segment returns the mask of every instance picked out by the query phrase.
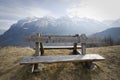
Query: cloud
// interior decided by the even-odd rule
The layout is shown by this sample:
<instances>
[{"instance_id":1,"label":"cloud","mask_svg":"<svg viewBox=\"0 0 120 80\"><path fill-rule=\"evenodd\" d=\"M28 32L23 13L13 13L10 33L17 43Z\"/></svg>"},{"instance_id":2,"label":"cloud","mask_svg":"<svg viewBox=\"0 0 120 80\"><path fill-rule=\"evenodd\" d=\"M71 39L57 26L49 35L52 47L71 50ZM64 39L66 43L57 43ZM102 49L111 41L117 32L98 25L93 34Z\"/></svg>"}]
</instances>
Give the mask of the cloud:
<instances>
[{"instance_id":1,"label":"cloud","mask_svg":"<svg viewBox=\"0 0 120 80\"><path fill-rule=\"evenodd\" d=\"M9 26L10 28L11 23L12 25L14 20L15 21L22 19L26 17L34 17L32 16L38 17L42 17L47 15L48 16L53 16L57 17L66 15L66 9L71 6L76 4L82 0L0 0L0 26L6 27L7 30Z\"/></svg>"},{"instance_id":2,"label":"cloud","mask_svg":"<svg viewBox=\"0 0 120 80\"><path fill-rule=\"evenodd\" d=\"M31 5L31 2L27 4L27 1L25 6L25 4L24 2L26 1L20 2L21 1L23 0L10 0L8 1L4 0L0 0L0 28L4 29L8 29L10 26L11 25L16 21L22 19L26 17L34 17L32 16L38 17L42 17L48 15L52 14L51 13L49 10L43 9L40 7L36 7L33 5ZM24 3L23 5L22 3L23 3Z\"/></svg>"},{"instance_id":3,"label":"cloud","mask_svg":"<svg viewBox=\"0 0 120 80\"><path fill-rule=\"evenodd\" d=\"M120 9L119 11L120 4L119 6L120 0L83 0L78 6L74 6L70 8L69 7L66 11L69 16L73 16L86 17L95 19L100 20L115 19L120 18Z\"/></svg>"},{"instance_id":4,"label":"cloud","mask_svg":"<svg viewBox=\"0 0 120 80\"><path fill-rule=\"evenodd\" d=\"M9 29L10 25L14 24L15 23L17 22L13 20L0 20L0 28L1 30L5 30Z\"/></svg>"},{"instance_id":5,"label":"cloud","mask_svg":"<svg viewBox=\"0 0 120 80\"><path fill-rule=\"evenodd\" d=\"M35 17L49 16L53 16L58 17L67 15L72 16L86 17L95 19L99 20L110 19L115 19L120 17L120 13L119 6L120 1L118 0L0 0L0 20L6 20L1 22L0 21L0 26L4 25L9 23L10 24L10 22L7 21L12 19L11 24L12 24L12 21L18 21L16 20L22 19L26 17L30 17L37 16ZM7 25L6 25L7 27L9 26Z\"/></svg>"},{"instance_id":6,"label":"cloud","mask_svg":"<svg viewBox=\"0 0 120 80\"><path fill-rule=\"evenodd\" d=\"M3 12L0 12L0 15L5 16L10 16L19 18L23 18L33 16L40 17L50 14L50 11L39 8L33 7L14 7L12 8L6 7L5 7L1 9L0 7L0 10Z\"/></svg>"},{"instance_id":7,"label":"cloud","mask_svg":"<svg viewBox=\"0 0 120 80\"><path fill-rule=\"evenodd\" d=\"M47 15L55 15L59 16L67 14L66 13L66 9L71 6L74 5L75 5L82 0L55 0L57 1L53 0L6 0L8 1L4 0L0 0L0 15L7 16L5 15L10 16L17 17L19 18L29 16L37 16L39 17Z\"/></svg>"}]
</instances>

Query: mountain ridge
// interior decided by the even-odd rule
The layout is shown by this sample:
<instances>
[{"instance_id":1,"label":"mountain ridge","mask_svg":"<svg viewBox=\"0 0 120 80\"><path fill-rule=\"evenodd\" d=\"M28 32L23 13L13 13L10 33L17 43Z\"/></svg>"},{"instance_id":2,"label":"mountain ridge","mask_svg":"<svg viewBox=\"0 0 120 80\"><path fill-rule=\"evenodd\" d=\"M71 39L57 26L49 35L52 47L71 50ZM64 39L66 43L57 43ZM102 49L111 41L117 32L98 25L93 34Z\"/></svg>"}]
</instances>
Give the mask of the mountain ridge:
<instances>
[{"instance_id":1,"label":"mountain ridge","mask_svg":"<svg viewBox=\"0 0 120 80\"><path fill-rule=\"evenodd\" d=\"M120 38L120 27L112 27L114 28L110 28L100 32L94 34L91 36L95 36L101 38L108 38L109 37L113 39L114 40L119 40Z\"/></svg>"},{"instance_id":2,"label":"mountain ridge","mask_svg":"<svg viewBox=\"0 0 120 80\"><path fill-rule=\"evenodd\" d=\"M45 17L39 18L36 17L32 18L27 18L20 20L16 23L12 25L11 26L4 34L0 36L0 45L2 46L6 46L10 45L15 46L26 46L27 44L28 43L24 42L24 38L33 34L39 33L46 34L57 34L61 35L66 34L68 35L73 34L82 34L84 33L88 35L95 33L100 32L104 29L106 29L108 26L105 25L101 22L94 20L86 18L78 18L62 17L58 18L50 17Z\"/></svg>"}]
</instances>

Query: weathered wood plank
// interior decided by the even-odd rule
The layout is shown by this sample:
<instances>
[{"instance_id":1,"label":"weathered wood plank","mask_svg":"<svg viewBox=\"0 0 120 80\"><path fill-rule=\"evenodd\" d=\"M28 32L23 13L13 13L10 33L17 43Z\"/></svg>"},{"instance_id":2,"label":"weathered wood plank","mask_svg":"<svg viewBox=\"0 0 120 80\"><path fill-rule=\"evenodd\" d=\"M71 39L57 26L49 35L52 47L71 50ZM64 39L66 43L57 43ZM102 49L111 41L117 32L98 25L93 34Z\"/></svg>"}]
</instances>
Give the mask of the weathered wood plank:
<instances>
[{"instance_id":1,"label":"weathered wood plank","mask_svg":"<svg viewBox=\"0 0 120 80\"><path fill-rule=\"evenodd\" d=\"M41 56L40 46L40 42L35 42L36 45L35 56ZM32 71L37 70L38 70L38 63L34 64ZM36 35L36 36L40 37L41 36L38 32Z\"/></svg>"},{"instance_id":2,"label":"weathered wood plank","mask_svg":"<svg viewBox=\"0 0 120 80\"><path fill-rule=\"evenodd\" d=\"M44 56L30 57L23 58L20 62L20 64L29 64L42 63L51 63L64 62L72 62L77 61L81 62L90 61L98 61L103 60L105 59L101 56L97 54L87 54L85 55L72 55L58 56Z\"/></svg>"},{"instance_id":3,"label":"weathered wood plank","mask_svg":"<svg viewBox=\"0 0 120 80\"><path fill-rule=\"evenodd\" d=\"M86 43L81 43L82 49L82 55L85 55L86 53Z\"/></svg>"},{"instance_id":4,"label":"weathered wood plank","mask_svg":"<svg viewBox=\"0 0 120 80\"><path fill-rule=\"evenodd\" d=\"M47 49L74 49L74 46L45 46L42 48ZM77 49L81 49L81 46L77 46Z\"/></svg>"},{"instance_id":5,"label":"weathered wood plank","mask_svg":"<svg viewBox=\"0 0 120 80\"><path fill-rule=\"evenodd\" d=\"M37 42L50 43L65 43L63 42L68 43L102 43L102 42L90 40L88 40L85 34L80 34L82 35L40 35L40 37L36 36L38 35L33 35L25 38L25 41L30 41Z\"/></svg>"},{"instance_id":6,"label":"weathered wood plank","mask_svg":"<svg viewBox=\"0 0 120 80\"><path fill-rule=\"evenodd\" d=\"M70 35L42 35L39 37L35 35L34 36L28 37L24 40L29 41L39 42L48 43L65 43L63 42L68 43L80 43L80 36L79 35L75 36L77 35L74 36Z\"/></svg>"}]
</instances>

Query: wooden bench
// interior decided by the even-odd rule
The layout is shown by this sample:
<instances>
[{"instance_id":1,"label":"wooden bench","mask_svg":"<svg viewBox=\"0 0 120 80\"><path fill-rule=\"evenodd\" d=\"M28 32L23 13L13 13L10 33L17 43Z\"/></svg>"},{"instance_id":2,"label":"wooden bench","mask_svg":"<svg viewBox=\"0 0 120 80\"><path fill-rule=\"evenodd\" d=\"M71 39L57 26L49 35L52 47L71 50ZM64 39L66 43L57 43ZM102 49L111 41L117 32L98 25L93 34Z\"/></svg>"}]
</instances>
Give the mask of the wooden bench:
<instances>
[{"instance_id":1,"label":"wooden bench","mask_svg":"<svg viewBox=\"0 0 120 80\"><path fill-rule=\"evenodd\" d=\"M32 70L33 73L34 71L38 70L38 63L51 63L66 62L77 62L75 61L87 63L89 62L90 63L94 61L100 61L105 59L101 56L97 54L86 54L86 44L87 36L86 38L85 34L79 35L42 35L38 33L37 35L33 35L29 37L26 38L26 41L31 41L35 42L36 45L35 50L35 56L33 57L26 57L22 59L21 58L20 64L31 64L33 65ZM56 56L44 56L44 49L72 49L73 51L73 55ZM73 43L73 46L64 46L66 45L62 46L43 46L43 43L52 43L50 44L55 43ZM81 49L81 52L77 50L77 49ZM82 45L77 45L80 43ZM78 54L80 55L75 55Z\"/></svg>"},{"instance_id":2,"label":"wooden bench","mask_svg":"<svg viewBox=\"0 0 120 80\"><path fill-rule=\"evenodd\" d=\"M91 61L89 60L94 61L99 61L105 59L103 57L97 54L88 54L84 55L72 55L58 56L43 56L29 57L23 58L20 63L21 64L29 64L42 63L52 63L65 62L69 62L80 61L78 62Z\"/></svg>"}]
</instances>

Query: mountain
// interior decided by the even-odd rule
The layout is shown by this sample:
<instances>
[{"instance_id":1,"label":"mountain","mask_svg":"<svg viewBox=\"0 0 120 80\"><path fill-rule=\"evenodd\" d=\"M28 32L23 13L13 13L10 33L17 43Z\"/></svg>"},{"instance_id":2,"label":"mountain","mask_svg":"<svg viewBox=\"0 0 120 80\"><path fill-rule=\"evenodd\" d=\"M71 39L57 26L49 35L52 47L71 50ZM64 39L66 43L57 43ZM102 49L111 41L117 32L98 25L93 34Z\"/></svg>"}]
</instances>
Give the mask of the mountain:
<instances>
[{"instance_id":1,"label":"mountain","mask_svg":"<svg viewBox=\"0 0 120 80\"><path fill-rule=\"evenodd\" d=\"M120 19L116 19L118 20L113 21L111 25L109 26L116 27L120 27Z\"/></svg>"},{"instance_id":2,"label":"mountain","mask_svg":"<svg viewBox=\"0 0 120 80\"><path fill-rule=\"evenodd\" d=\"M0 35L1 35L7 30L0 29Z\"/></svg>"},{"instance_id":3,"label":"mountain","mask_svg":"<svg viewBox=\"0 0 120 80\"><path fill-rule=\"evenodd\" d=\"M101 22L104 24L108 26L109 28L104 30L100 32L98 32L92 35L93 37L97 36L96 37L104 39L102 38L106 39L105 38L111 39L110 38L115 41L118 41L119 43L120 37L120 18L116 20L108 20Z\"/></svg>"},{"instance_id":4,"label":"mountain","mask_svg":"<svg viewBox=\"0 0 120 80\"><path fill-rule=\"evenodd\" d=\"M116 20L105 20L101 22L109 27L120 27L120 18Z\"/></svg>"},{"instance_id":5,"label":"mountain","mask_svg":"<svg viewBox=\"0 0 120 80\"><path fill-rule=\"evenodd\" d=\"M109 37L113 39L114 40L120 40L120 27L113 27L115 28L110 28L105 30L101 32L96 33L92 36L95 36L101 38L108 38Z\"/></svg>"},{"instance_id":6,"label":"mountain","mask_svg":"<svg viewBox=\"0 0 120 80\"><path fill-rule=\"evenodd\" d=\"M106 27L107 26L102 23L98 21L92 19L84 18L72 17L74 18L66 17L55 18L53 17L45 17L39 18L35 17L33 18L27 18L20 20L16 23L12 25L11 26L4 34L0 36L0 45L2 46L6 46L10 45L15 46L23 46L27 44L24 40L25 37L30 35L35 34L38 32L44 34L79 34L84 33L88 35L93 34L93 33L101 31L106 28Z\"/></svg>"}]
</instances>

